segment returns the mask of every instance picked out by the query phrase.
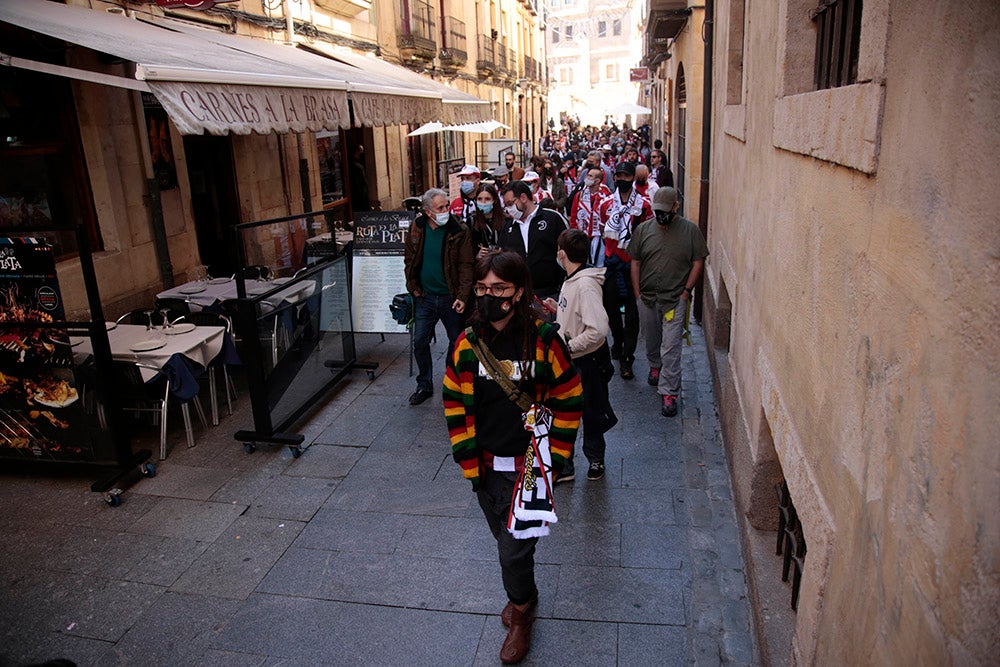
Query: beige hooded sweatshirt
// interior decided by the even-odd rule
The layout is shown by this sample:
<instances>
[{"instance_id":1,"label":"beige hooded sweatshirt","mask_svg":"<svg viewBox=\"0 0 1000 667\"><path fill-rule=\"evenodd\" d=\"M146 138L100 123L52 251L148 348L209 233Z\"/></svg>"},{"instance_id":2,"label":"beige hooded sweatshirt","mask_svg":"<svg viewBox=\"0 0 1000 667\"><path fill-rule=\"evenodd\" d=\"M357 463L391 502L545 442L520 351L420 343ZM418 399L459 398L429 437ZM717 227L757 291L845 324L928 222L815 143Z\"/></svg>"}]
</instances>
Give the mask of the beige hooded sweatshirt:
<instances>
[{"instance_id":1,"label":"beige hooded sweatshirt","mask_svg":"<svg viewBox=\"0 0 1000 667\"><path fill-rule=\"evenodd\" d=\"M572 358L576 358L596 351L605 342L610 330L607 314L603 305L602 286L604 282L605 268L586 267L579 269L563 283L559 297L556 318L560 333L567 344Z\"/></svg>"}]
</instances>

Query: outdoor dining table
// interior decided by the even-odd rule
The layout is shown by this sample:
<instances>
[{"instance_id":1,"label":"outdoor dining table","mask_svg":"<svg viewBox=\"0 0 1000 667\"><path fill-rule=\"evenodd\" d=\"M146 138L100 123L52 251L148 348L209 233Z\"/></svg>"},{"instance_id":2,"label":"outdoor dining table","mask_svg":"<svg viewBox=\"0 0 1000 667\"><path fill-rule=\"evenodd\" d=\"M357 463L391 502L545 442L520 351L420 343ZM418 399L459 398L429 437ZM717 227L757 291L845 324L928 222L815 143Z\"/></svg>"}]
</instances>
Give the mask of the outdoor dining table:
<instances>
[{"instance_id":1,"label":"outdoor dining table","mask_svg":"<svg viewBox=\"0 0 1000 667\"><path fill-rule=\"evenodd\" d=\"M108 337L113 359L135 362L139 367L143 381L148 382L162 374L169 378L171 385L171 393L183 401L191 400L198 394L197 375L225 349L225 328L221 326L194 326L190 324L179 323L165 329L158 327L151 330L144 325L118 324L109 324ZM75 363L82 364L93 352L91 339L70 337ZM211 389L212 395L212 420L214 425L219 424L214 385Z\"/></svg>"},{"instance_id":2,"label":"outdoor dining table","mask_svg":"<svg viewBox=\"0 0 1000 667\"><path fill-rule=\"evenodd\" d=\"M227 300L237 298L237 287L235 279L219 279L204 281L191 281L157 293L157 299L180 299L188 302L192 310L210 309ZM310 280L293 283L287 288L267 297L262 303L266 310L279 308L283 303L291 303L311 295L315 289L315 283ZM245 284L248 297L254 297L291 281L293 278L277 278L273 280L247 280Z\"/></svg>"}]
</instances>

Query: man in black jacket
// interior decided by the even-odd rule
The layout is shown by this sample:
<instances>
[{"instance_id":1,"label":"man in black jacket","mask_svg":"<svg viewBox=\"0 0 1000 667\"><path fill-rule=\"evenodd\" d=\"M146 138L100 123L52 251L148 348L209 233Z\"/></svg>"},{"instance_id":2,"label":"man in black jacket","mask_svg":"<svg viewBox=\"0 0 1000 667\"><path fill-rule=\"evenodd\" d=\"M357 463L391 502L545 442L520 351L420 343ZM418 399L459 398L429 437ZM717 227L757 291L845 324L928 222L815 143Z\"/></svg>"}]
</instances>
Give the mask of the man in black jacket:
<instances>
[{"instance_id":1,"label":"man in black jacket","mask_svg":"<svg viewBox=\"0 0 1000 667\"><path fill-rule=\"evenodd\" d=\"M418 368L417 389L409 398L410 405L419 405L432 396L432 361L429 342L439 319L444 323L451 349L464 326L466 305L471 297L474 259L470 230L450 210L446 192L439 189L430 189L422 197L423 210L411 227L404 249L404 267L407 289L415 298L413 349Z\"/></svg>"},{"instance_id":2,"label":"man in black jacket","mask_svg":"<svg viewBox=\"0 0 1000 667\"><path fill-rule=\"evenodd\" d=\"M566 274L556 260L558 236L567 226L564 218L554 210L541 208L534 202L531 190L524 181L514 181L503 188L501 193L506 215L513 220L501 233L501 243L505 249L515 251L525 257L531 274L534 294L541 300L557 297Z\"/></svg>"}]
</instances>

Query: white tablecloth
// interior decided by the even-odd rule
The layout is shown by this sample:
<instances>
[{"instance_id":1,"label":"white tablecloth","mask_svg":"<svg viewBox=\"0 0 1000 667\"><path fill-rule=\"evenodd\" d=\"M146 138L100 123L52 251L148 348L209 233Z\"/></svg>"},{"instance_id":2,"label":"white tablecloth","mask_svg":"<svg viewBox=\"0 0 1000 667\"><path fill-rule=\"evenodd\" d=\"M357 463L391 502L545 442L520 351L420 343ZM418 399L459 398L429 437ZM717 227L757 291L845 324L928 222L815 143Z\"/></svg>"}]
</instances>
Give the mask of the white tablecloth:
<instances>
[{"instance_id":1,"label":"white tablecloth","mask_svg":"<svg viewBox=\"0 0 1000 667\"><path fill-rule=\"evenodd\" d=\"M192 310L204 309L224 300L237 298L237 288L235 279L218 284L191 282L158 293L157 298L185 299L193 306ZM284 303L292 303L309 296L315 291L315 282L307 280L296 283L264 300L265 310L278 308ZM277 278L271 281L246 280L247 297L252 297L272 289L291 280L291 278ZM195 293L188 293L200 288L205 288Z\"/></svg>"},{"instance_id":2,"label":"white tablecloth","mask_svg":"<svg viewBox=\"0 0 1000 667\"><path fill-rule=\"evenodd\" d=\"M222 349L225 329L217 326L199 326L186 333L166 336L160 328L149 332L144 325L120 324L108 332L108 336L113 358L121 360L133 361L160 370L174 354L180 354L205 367L217 356ZM80 364L93 352L90 338L71 338L75 361ZM163 346L153 350L136 352L131 349L134 345L152 340L163 342ZM140 367L143 378L147 382L155 376L157 371L150 368Z\"/></svg>"}]
</instances>

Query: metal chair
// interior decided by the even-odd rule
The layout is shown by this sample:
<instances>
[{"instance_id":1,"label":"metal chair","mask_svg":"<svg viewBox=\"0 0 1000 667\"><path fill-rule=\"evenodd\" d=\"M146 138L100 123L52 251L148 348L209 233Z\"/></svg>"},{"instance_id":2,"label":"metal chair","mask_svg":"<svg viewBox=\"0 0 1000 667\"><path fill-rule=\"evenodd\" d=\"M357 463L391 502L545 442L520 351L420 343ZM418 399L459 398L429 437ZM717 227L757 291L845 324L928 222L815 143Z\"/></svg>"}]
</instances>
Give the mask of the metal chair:
<instances>
[{"instance_id":1,"label":"metal chair","mask_svg":"<svg viewBox=\"0 0 1000 667\"><path fill-rule=\"evenodd\" d=\"M148 383L143 380L140 368L147 368L158 372L159 368L133 362L114 360L112 367L112 376L109 385L123 409L130 412L141 413L145 412L154 414L154 423L158 421L160 428L160 460L166 459L167 454L166 444L168 408L171 396L171 384L165 376ZM189 403L193 403L202 425L207 428L204 412L196 395L190 402L180 402L188 448L195 446L189 408Z\"/></svg>"},{"instance_id":2,"label":"metal chair","mask_svg":"<svg viewBox=\"0 0 1000 667\"><path fill-rule=\"evenodd\" d=\"M235 386L228 372L227 365L219 361L213 360L208 367L211 404L213 425L218 425L218 403L216 386L215 369L221 367L223 375L228 415L233 415L232 402L236 396ZM223 326L228 334L232 335L232 322L225 314L208 311L199 311L183 315L174 323L183 322L191 323L197 326Z\"/></svg>"},{"instance_id":3,"label":"metal chair","mask_svg":"<svg viewBox=\"0 0 1000 667\"><path fill-rule=\"evenodd\" d=\"M116 319L117 324L147 325L149 322L147 311L153 310L152 317L152 324L155 326L162 326L162 315L157 311L153 309L144 309L140 308L125 313Z\"/></svg>"},{"instance_id":4,"label":"metal chair","mask_svg":"<svg viewBox=\"0 0 1000 667\"><path fill-rule=\"evenodd\" d=\"M173 321L182 316L192 312L191 303L188 299L176 298L157 298L154 303L157 311L168 309L168 317Z\"/></svg>"},{"instance_id":5,"label":"metal chair","mask_svg":"<svg viewBox=\"0 0 1000 667\"><path fill-rule=\"evenodd\" d=\"M243 268L242 275L245 280L258 279L266 280L270 278L270 270L268 266L264 265L250 265Z\"/></svg>"}]
</instances>

